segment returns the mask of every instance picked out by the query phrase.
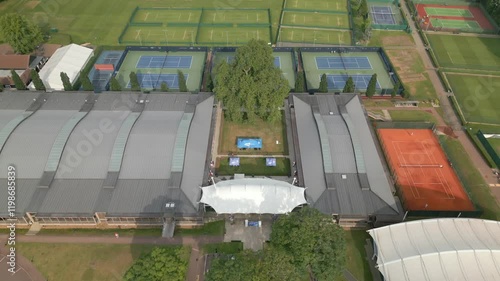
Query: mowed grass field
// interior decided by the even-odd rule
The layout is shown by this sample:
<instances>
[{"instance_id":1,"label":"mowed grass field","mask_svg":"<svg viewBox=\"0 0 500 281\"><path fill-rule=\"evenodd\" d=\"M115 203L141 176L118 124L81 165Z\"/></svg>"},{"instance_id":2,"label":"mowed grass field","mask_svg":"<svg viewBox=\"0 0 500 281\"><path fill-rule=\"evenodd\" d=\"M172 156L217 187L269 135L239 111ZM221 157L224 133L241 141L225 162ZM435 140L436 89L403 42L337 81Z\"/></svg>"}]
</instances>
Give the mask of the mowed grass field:
<instances>
[{"instance_id":1,"label":"mowed grass field","mask_svg":"<svg viewBox=\"0 0 500 281\"><path fill-rule=\"evenodd\" d=\"M142 254L150 252L154 245L115 245L93 244L56 244L34 243L19 243L16 249L28 259L33 261L34 264L47 280L56 281L60 281L77 280L82 281L103 280L110 281L117 280L122 280L125 273L137 258ZM186 262L188 261L190 249L186 247Z\"/></svg>"},{"instance_id":2,"label":"mowed grass field","mask_svg":"<svg viewBox=\"0 0 500 281\"><path fill-rule=\"evenodd\" d=\"M273 123L268 123L262 120L257 120L254 124L244 123L242 124L233 122L223 119L222 126L222 133L219 142L219 154L224 155L231 153L248 155L249 154L267 155L274 154L287 155L288 151L286 135L286 127L284 118L284 114L282 111L282 118L280 121ZM238 137L257 137L262 138L262 150L238 150L236 143Z\"/></svg>"},{"instance_id":3,"label":"mowed grass field","mask_svg":"<svg viewBox=\"0 0 500 281\"><path fill-rule=\"evenodd\" d=\"M445 35L427 34L428 39L441 67L470 69L500 71L500 38L476 37L467 36Z\"/></svg>"},{"instance_id":4,"label":"mowed grass field","mask_svg":"<svg viewBox=\"0 0 500 281\"><path fill-rule=\"evenodd\" d=\"M6 1L0 4L0 14L7 13L18 13L24 15L29 19L48 28L57 28L59 33L53 34L51 42L62 41L62 34L69 34L74 43L90 43L100 45L118 45L118 38L128 22L132 12L138 5L143 8L150 7L202 8L257 8L270 9L273 22L273 34L276 34L283 1L240 1L236 7L230 2L222 2L218 0L203 0L181 1L172 0L152 1L128 0L89 1L81 0L67 1L45 0L34 4L33 1ZM190 21L188 14L186 19L181 20ZM163 18L160 12L158 19ZM228 5L221 7L221 3Z\"/></svg>"},{"instance_id":5,"label":"mowed grass field","mask_svg":"<svg viewBox=\"0 0 500 281\"><path fill-rule=\"evenodd\" d=\"M238 173L249 175L262 176L291 176L291 169L290 162L288 158L282 157L276 158L276 167L266 167L266 158L246 157L240 157L240 166L237 167L229 166L229 157L218 158L218 160L216 171L219 176L231 176Z\"/></svg>"},{"instance_id":6,"label":"mowed grass field","mask_svg":"<svg viewBox=\"0 0 500 281\"><path fill-rule=\"evenodd\" d=\"M317 13L303 12L295 12L285 11L283 14L282 24L285 25L298 26L315 27L338 28L349 28L349 18L348 14Z\"/></svg>"},{"instance_id":7,"label":"mowed grass field","mask_svg":"<svg viewBox=\"0 0 500 281\"><path fill-rule=\"evenodd\" d=\"M486 76L466 75L454 73L447 73L446 75L465 118L469 122L500 124L500 76L490 77Z\"/></svg>"}]
</instances>

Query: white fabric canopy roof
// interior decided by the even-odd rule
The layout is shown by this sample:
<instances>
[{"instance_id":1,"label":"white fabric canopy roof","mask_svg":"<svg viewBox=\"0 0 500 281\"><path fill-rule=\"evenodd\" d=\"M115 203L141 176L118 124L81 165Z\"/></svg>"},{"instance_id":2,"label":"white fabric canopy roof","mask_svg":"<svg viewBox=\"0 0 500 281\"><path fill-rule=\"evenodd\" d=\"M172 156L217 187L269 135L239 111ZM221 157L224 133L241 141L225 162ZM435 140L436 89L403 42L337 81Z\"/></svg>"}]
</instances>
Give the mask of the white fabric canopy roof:
<instances>
[{"instance_id":1,"label":"white fabric canopy roof","mask_svg":"<svg viewBox=\"0 0 500 281\"><path fill-rule=\"evenodd\" d=\"M414 221L373 229L368 231L374 240L378 269L387 281L422 280L435 281L448 280L456 280L487 281L500 280L500 222L487 220L459 218L446 218Z\"/></svg>"},{"instance_id":2,"label":"white fabric canopy roof","mask_svg":"<svg viewBox=\"0 0 500 281\"><path fill-rule=\"evenodd\" d=\"M93 50L91 49L74 44L71 44L57 49L42 69L40 70L39 75L47 90L64 90L63 84L59 73L64 72L68 75L71 83L74 83L80 72L93 54Z\"/></svg>"},{"instance_id":3,"label":"white fabric canopy roof","mask_svg":"<svg viewBox=\"0 0 500 281\"><path fill-rule=\"evenodd\" d=\"M265 213L272 214L281 214L290 212L296 207L303 204L307 204L304 194L305 189L290 184L286 182L264 178L245 178L225 181L222 181L214 185L202 187L203 194L200 202L210 205L218 214L248 214L252 213L261 214Z\"/></svg>"}]
</instances>

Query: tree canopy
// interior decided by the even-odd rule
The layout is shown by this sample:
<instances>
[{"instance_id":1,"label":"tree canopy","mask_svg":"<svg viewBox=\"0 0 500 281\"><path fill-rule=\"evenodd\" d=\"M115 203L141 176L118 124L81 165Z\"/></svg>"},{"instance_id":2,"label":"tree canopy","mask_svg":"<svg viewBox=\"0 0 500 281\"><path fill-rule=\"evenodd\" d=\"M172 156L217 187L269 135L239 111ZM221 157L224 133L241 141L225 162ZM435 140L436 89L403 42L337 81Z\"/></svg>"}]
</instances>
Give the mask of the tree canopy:
<instances>
[{"instance_id":1,"label":"tree canopy","mask_svg":"<svg viewBox=\"0 0 500 281\"><path fill-rule=\"evenodd\" d=\"M328 84L326 74L322 74L321 79L320 77L320 82L318 91L321 93L327 93L328 91Z\"/></svg>"},{"instance_id":2,"label":"tree canopy","mask_svg":"<svg viewBox=\"0 0 500 281\"><path fill-rule=\"evenodd\" d=\"M131 72L129 75L130 83L131 87L131 91L141 91L141 89L137 76L135 72Z\"/></svg>"},{"instance_id":3,"label":"tree canopy","mask_svg":"<svg viewBox=\"0 0 500 281\"><path fill-rule=\"evenodd\" d=\"M225 117L229 120L237 122L241 122L245 121L252 122L258 118L271 122L278 121L281 117L279 109L283 104L284 99L288 96L290 89L288 82L282 74L282 70L274 66L274 58L272 55L272 48L264 41L250 40L247 45L238 48L234 60L230 63L223 61L216 67L215 86L214 90L217 98L223 103L225 110Z\"/></svg>"},{"instance_id":4,"label":"tree canopy","mask_svg":"<svg viewBox=\"0 0 500 281\"><path fill-rule=\"evenodd\" d=\"M94 89L92 83L88 77L88 75L83 73L80 75L80 79L82 87L84 91L93 91Z\"/></svg>"},{"instance_id":5,"label":"tree canopy","mask_svg":"<svg viewBox=\"0 0 500 281\"><path fill-rule=\"evenodd\" d=\"M31 72L31 78L34 86L37 91L45 91L46 89L44 85L42 80L40 78L38 72L34 69L32 69Z\"/></svg>"},{"instance_id":6,"label":"tree canopy","mask_svg":"<svg viewBox=\"0 0 500 281\"><path fill-rule=\"evenodd\" d=\"M160 90L163 92L167 92L169 91L168 84L166 82L162 82L160 86Z\"/></svg>"},{"instance_id":7,"label":"tree canopy","mask_svg":"<svg viewBox=\"0 0 500 281\"><path fill-rule=\"evenodd\" d=\"M498 24L500 24L500 0L481 0L481 1L486 8L487 11L495 21Z\"/></svg>"},{"instance_id":8,"label":"tree canopy","mask_svg":"<svg viewBox=\"0 0 500 281\"><path fill-rule=\"evenodd\" d=\"M60 74L61 80L63 84L64 90L67 91L72 91L73 89L73 85L72 85L68 76L65 72L61 72Z\"/></svg>"},{"instance_id":9,"label":"tree canopy","mask_svg":"<svg viewBox=\"0 0 500 281\"><path fill-rule=\"evenodd\" d=\"M15 70L11 70L11 76L17 90L27 90L26 86L25 84Z\"/></svg>"},{"instance_id":10,"label":"tree canopy","mask_svg":"<svg viewBox=\"0 0 500 281\"><path fill-rule=\"evenodd\" d=\"M391 97L394 97L392 98L396 97L397 93L398 94L401 87L401 82L398 80L395 84L392 92L391 93Z\"/></svg>"},{"instance_id":11,"label":"tree canopy","mask_svg":"<svg viewBox=\"0 0 500 281\"><path fill-rule=\"evenodd\" d=\"M377 74L375 73L374 73L369 81L366 91L366 96L369 97L373 97L376 91L377 78Z\"/></svg>"},{"instance_id":12,"label":"tree canopy","mask_svg":"<svg viewBox=\"0 0 500 281\"><path fill-rule=\"evenodd\" d=\"M124 277L124 281L162 281L166 280L173 281L184 281L187 270L187 262L189 258L190 249L183 247L168 248L164 247L156 247L149 253L141 257L129 268Z\"/></svg>"},{"instance_id":13,"label":"tree canopy","mask_svg":"<svg viewBox=\"0 0 500 281\"><path fill-rule=\"evenodd\" d=\"M355 89L355 85L353 80L351 76L349 76L344 87L343 92L346 93L353 93Z\"/></svg>"},{"instance_id":14,"label":"tree canopy","mask_svg":"<svg viewBox=\"0 0 500 281\"><path fill-rule=\"evenodd\" d=\"M305 207L298 212L293 212L288 215L280 217L274 224L272 228L271 239L271 243L273 246L283 250L291 255L297 268L310 272L319 280L335 280L342 272L346 263L346 242L343 230L336 224L332 220L329 216L324 215L314 208Z\"/></svg>"},{"instance_id":15,"label":"tree canopy","mask_svg":"<svg viewBox=\"0 0 500 281\"><path fill-rule=\"evenodd\" d=\"M302 93L306 91L305 86L305 79L303 71L297 71L296 79L295 83L295 87L294 92L298 93Z\"/></svg>"},{"instance_id":16,"label":"tree canopy","mask_svg":"<svg viewBox=\"0 0 500 281\"><path fill-rule=\"evenodd\" d=\"M31 53L43 40L42 32L38 26L34 24L29 21L22 15L13 13L9 13L4 15L0 17L0 34L3 39L12 46L12 47L17 53L26 54Z\"/></svg>"},{"instance_id":17,"label":"tree canopy","mask_svg":"<svg viewBox=\"0 0 500 281\"><path fill-rule=\"evenodd\" d=\"M179 91L182 92L188 92L188 88L187 88L185 76L181 70L178 70L178 75Z\"/></svg>"},{"instance_id":18,"label":"tree canopy","mask_svg":"<svg viewBox=\"0 0 500 281\"><path fill-rule=\"evenodd\" d=\"M110 90L113 91L122 91L121 86L115 76L114 76L112 77L111 78L109 84L110 86Z\"/></svg>"}]
</instances>

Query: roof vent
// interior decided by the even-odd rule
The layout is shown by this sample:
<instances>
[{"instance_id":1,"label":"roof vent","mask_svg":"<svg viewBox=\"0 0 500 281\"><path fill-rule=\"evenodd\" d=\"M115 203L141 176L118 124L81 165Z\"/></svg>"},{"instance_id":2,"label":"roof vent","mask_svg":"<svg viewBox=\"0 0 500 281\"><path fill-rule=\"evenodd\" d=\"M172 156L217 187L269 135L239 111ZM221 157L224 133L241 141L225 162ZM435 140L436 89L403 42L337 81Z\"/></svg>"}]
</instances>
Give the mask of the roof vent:
<instances>
[{"instance_id":1,"label":"roof vent","mask_svg":"<svg viewBox=\"0 0 500 281\"><path fill-rule=\"evenodd\" d=\"M347 175L343 174L342 175L342 179L345 179L343 180L347 179Z\"/></svg>"},{"instance_id":2,"label":"roof vent","mask_svg":"<svg viewBox=\"0 0 500 281\"><path fill-rule=\"evenodd\" d=\"M330 111L329 114L329 115L333 115L334 113Z\"/></svg>"},{"instance_id":3,"label":"roof vent","mask_svg":"<svg viewBox=\"0 0 500 281\"><path fill-rule=\"evenodd\" d=\"M145 103L143 102L145 101L141 99L139 102L141 104Z\"/></svg>"}]
</instances>

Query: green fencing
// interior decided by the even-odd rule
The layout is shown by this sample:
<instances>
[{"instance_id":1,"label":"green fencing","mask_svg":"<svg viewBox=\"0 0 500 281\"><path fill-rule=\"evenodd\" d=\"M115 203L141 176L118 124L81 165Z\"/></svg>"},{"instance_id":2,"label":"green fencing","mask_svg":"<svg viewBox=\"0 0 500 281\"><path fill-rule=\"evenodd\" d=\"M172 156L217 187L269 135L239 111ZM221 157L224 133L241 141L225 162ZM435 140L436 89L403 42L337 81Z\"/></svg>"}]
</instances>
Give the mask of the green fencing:
<instances>
[{"instance_id":1,"label":"green fencing","mask_svg":"<svg viewBox=\"0 0 500 281\"><path fill-rule=\"evenodd\" d=\"M283 12L300 12L313 13L317 12L319 13L338 14L345 14L349 13L344 11L326 10L315 10L305 9L289 8L285 8L284 7Z\"/></svg>"},{"instance_id":2,"label":"green fencing","mask_svg":"<svg viewBox=\"0 0 500 281\"><path fill-rule=\"evenodd\" d=\"M384 122L376 121L378 122L374 122L374 126L378 129L429 129L434 130L435 126L435 124L434 123L422 122Z\"/></svg>"},{"instance_id":3,"label":"green fencing","mask_svg":"<svg viewBox=\"0 0 500 281\"><path fill-rule=\"evenodd\" d=\"M488 141L485 137L481 130L478 130L477 134L476 132L476 135L478 139L497 167L500 168L500 158L499 156L493 147Z\"/></svg>"},{"instance_id":4,"label":"green fencing","mask_svg":"<svg viewBox=\"0 0 500 281\"><path fill-rule=\"evenodd\" d=\"M136 14L140 8L137 6L133 11L129 19L129 23L131 23L133 20Z\"/></svg>"},{"instance_id":5,"label":"green fencing","mask_svg":"<svg viewBox=\"0 0 500 281\"><path fill-rule=\"evenodd\" d=\"M127 25L130 26L136 26L153 27L158 27L163 26L163 23L159 22L131 22Z\"/></svg>"}]
</instances>

